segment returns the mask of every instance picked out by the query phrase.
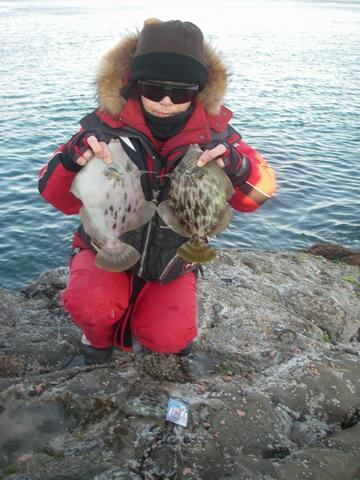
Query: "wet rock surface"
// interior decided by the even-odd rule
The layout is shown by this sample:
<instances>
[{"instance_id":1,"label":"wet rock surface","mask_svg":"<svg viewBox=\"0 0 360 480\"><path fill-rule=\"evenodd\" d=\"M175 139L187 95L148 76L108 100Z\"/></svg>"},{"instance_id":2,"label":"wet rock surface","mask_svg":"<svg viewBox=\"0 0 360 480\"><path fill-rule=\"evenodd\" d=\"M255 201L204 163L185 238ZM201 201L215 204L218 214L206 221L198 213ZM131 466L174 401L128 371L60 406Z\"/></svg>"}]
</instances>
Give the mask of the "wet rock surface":
<instances>
[{"instance_id":1,"label":"wet rock surface","mask_svg":"<svg viewBox=\"0 0 360 480\"><path fill-rule=\"evenodd\" d=\"M283 480L287 479L360 480L360 274L357 265L325 259L314 249L316 256L303 253L240 252L233 250L220 250L216 261L205 268L204 277L199 276L199 334L191 354L186 357L145 352L131 353L116 351L112 362L104 366L82 366L78 361L80 332L58 304L59 291L66 285L67 269L61 268L47 272L21 292L0 291L0 478L17 480L42 479L151 480L167 479L208 480ZM170 394L189 401L190 413L187 428L164 421Z\"/></svg>"}]
</instances>

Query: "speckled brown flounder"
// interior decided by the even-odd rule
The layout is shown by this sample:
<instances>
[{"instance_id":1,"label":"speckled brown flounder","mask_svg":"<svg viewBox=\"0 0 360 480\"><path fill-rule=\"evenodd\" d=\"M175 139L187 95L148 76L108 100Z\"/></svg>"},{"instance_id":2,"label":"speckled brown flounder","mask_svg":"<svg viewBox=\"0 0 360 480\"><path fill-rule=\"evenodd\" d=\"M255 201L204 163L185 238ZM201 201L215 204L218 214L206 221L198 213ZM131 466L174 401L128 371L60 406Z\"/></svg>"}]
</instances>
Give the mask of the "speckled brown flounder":
<instances>
[{"instance_id":1,"label":"speckled brown flounder","mask_svg":"<svg viewBox=\"0 0 360 480\"><path fill-rule=\"evenodd\" d=\"M126 270L136 263L140 257L139 252L129 245L121 241L121 235L130 230L138 228L149 221L155 212L156 206L151 202L146 201L142 190L140 178L142 173L129 158L123 149L119 140L112 140L108 146L112 156L112 163L107 165L98 157L94 157L76 176L71 187L71 192L82 201L83 205L79 212L85 230L91 237L95 246L98 251L95 262L98 267L111 271L122 271Z\"/></svg>"},{"instance_id":2,"label":"speckled brown flounder","mask_svg":"<svg viewBox=\"0 0 360 480\"><path fill-rule=\"evenodd\" d=\"M183 159L171 175L171 185L168 199L158 206L158 213L166 224L179 234L190 237L190 241L178 247L177 254L187 261L200 263L212 260L215 256L214 250L207 245L207 239L221 232L229 225L232 215L231 209L226 201L233 195L234 191L232 184L227 176L214 160L201 167L197 166L198 159L203 152L198 145L191 145Z\"/></svg>"}]
</instances>

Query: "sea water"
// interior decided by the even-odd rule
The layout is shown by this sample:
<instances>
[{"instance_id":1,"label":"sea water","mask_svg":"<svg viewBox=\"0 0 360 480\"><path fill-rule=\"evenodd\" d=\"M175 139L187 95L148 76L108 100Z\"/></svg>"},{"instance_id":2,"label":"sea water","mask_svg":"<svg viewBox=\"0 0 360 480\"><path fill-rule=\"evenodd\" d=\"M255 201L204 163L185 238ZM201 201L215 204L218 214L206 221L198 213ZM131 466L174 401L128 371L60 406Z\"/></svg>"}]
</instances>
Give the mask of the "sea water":
<instances>
[{"instance_id":1,"label":"sea water","mask_svg":"<svg viewBox=\"0 0 360 480\"><path fill-rule=\"evenodd\" d=\"M78 130L78 121L96 107L95 72L101 55L125 33L141 28L143 20L149 17L189 20L197 24L222 56L230 73L226 104L234 113L232 124L248 143L260 151L277 171L278 186L277 195L254 213L235 213L231 227L214 241L214 245L255 250L294 250L308 247L317 242L336 242L348 247L360 248L359 201L360 179L359 170L360 2L338 1L237 1L231 0L213 1L127 1L15 1L0 1L1 106L0 127L0 286L14 289L25 285L47 269L68 264L72 233L79 221L78 216L67 216L57 211L40 197L37 190L37 174L49 155L58 145L67 141Z\"/></svg>"}]
</instances>

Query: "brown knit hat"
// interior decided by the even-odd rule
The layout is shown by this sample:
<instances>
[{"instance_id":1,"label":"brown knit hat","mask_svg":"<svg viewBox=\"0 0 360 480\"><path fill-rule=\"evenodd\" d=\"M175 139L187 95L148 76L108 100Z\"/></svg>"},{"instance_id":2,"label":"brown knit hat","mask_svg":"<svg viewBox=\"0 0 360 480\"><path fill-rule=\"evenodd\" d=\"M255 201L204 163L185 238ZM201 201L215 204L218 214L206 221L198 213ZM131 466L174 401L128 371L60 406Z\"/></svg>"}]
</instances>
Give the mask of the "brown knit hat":
<instances>
[{"instance_id":1,"label":"brown knit hat","mask_svg":"<svg viewBox=\"0 0 360 480\"><path fill-rule=\"evenodd\" d=\"M175 20L165 22L155 19L151 19L144 22L144 27L140 34L136 51L133 58L129 79L130 83L140 79L170 81L197 84L202 88L206 85L207 77L207 69L205 61L203 33L194 23Z\"/></svg>"}]
</instances>

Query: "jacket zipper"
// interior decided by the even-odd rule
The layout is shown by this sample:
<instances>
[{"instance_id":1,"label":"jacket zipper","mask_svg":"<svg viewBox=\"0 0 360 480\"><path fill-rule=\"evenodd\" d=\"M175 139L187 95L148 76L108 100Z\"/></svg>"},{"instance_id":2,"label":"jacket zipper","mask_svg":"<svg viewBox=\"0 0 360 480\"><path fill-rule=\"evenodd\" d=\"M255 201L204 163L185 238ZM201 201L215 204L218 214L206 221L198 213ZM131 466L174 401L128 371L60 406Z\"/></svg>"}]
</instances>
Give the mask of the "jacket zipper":
<instances>
[{"instance_id":1,"label":"jacket zipper","mask_svg":"<svg viewBox=\"0 0 360 480\"><path fill-rule=\"evenodd\" d=\"M144 272L147 260L149 246L151 239L153 227L156 219L152 218L148 225L146 233L143 251L140 262L139 270L137 275L141 278ZM139 139L143 146L147 153L152 156L153 160L157 159L156 158L156 154L154 152L154 147L146 136L140 133L136 132L132 132L132 130L123 126L123 130L133 133L131 134L136 133L135 137ZM158 202L158 198L160 191L157 186L157 188L152 190L152 200L157 206ZM158 171L157 175L160 173Z\"/></svg>"},{"instance_id":2,"label":"jacket zipper","mask_svg":"<svg viewBox=\"0 0 360 480\"><path fill-rule=\"evenodd\" d=\"M166 276L169 272L173 266L176 262L179 257L176 253L170 260L160 275L159 278L160 283L163 283L164 278L166 278Z\"/></svg>"},{"instance_id":3,"label":"jacket zipper","mask_svg":"<svg viewBox=\"0 0 360 480\"><path fill-rule=\"evenodd\" d=\"M152 226L153 227L155 221L153 217L149 222L148 227L146 233L145 241L144 245L143 252L140 263L139 271L138 272L138 276L141 277L144 271L145 266L145 262L147 258L148 251L148 247L151 239ZM157 206L157 198L159 194L159 190L153 190L152 193L153 198L152 200Z\"/></svg>"},{"instance_id":4,"label":"jacket zipper","mask_svg":"<svg viewBox=\"0 0 360 480\"><path fill-rule=\"evenodd\" d=\"M147 251L150 239L151 229L152 231L152 225L153 221L151 220L148 225L143 252L140 263L138 274L139 277L143 277L142 276L144 269L145 260L147 255Z\"/></svg>"}]
</instances>

